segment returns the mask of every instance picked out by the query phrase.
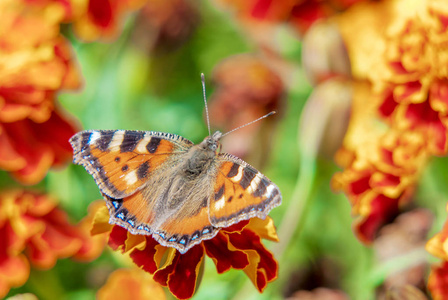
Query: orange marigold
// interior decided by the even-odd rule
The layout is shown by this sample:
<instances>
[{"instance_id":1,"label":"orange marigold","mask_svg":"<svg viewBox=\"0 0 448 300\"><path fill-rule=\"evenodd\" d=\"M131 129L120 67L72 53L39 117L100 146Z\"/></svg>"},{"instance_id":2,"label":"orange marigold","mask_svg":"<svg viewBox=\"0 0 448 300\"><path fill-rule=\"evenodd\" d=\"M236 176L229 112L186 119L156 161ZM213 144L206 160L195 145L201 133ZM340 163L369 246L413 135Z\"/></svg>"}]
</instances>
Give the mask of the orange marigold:
<instances>
[{"instance_id":1,"label":"orange marigold","mask_svg":"<svg viewBox=\"0 0 448 300\"><path fill-rule=\"evenodd\" d=\"M98 290L97 297L98 300L143 300L149 299L160 300L166 299L166 296L162 287L152 279L150 275L142 270L137 268L133 268L129 269L120 269L113 272L109 277L105 285ZM126 286L126 289L122 288Z\"/></svg>"},{"instance_id":2,"label":"orange marigold","mask_svg":"<svg viewBox=\"0 0 448 300\"><path fill-rule=\"evenodd\" d=\"M437 300L442 300L447 299L448 295L448 263L446 261L438 266L432 266L428 281L428 288L431 293L432 299Z\"/></svg>"},{"instance_id":3,"label":"orange marigold","mask_svg":"<svg viewBox=\"0 0 448 300\"><path fill-rule=\"evenodd\" d=\"M300 33L305 33L314 22L320 19L327 18L334 14L344 10L354 4L366 0L328 0L324 1L320 0L287 0L289 1L279 0L275 1L269 0L253 0L249 1L229 0L219 0L234 8L239 17L248 20L254 20L272 22L287 22Z\"/></svg>"},{"instance_id":4,"label":"orange marigold","mask_svg":"<svg viewBox=\"0 0 448 300\"><path fill-rule=\"evenodd\" d=\"M91 41L102 38L103 39L111 39L116 37L125 14L137 9L141 7L146 1L144 0L81 0L81 1L73 1L74 9L77 12L72 22L74 27L75 33L82 39L86 41Z\"/></svg>"},{"instance_id":5,"label":"orange marigold","mask_svg":"<svg viewBox=\"0 0 448 300\"><path fill-rule=\"evenodd\" d=\"M92 234L109 233L109 246L116 250L129 254L134 263L147 272L152 274L154 280L163 286L167 286L173 295L181 299L191 298L195 292L197 280L205 255L209 256L215 263L218 273L226 272L232 268L243 270L248 276L258 290L262 292L268 283L276 279L278 272L278 264L271 253L261 243L262 238L277 242L277 237L273 221L268 216L265 221L257 218L247 221L243 221L227 228L223 228L214 238L204 241L200 244L195 246L184 254L180 254L176 249L159 245L151 236L135 235L131 234L125 229L119 226L109 224L109 214L105 204L97 213L93 222Z\"/></svg>"},{"instance_id":6,"label":"orange marigold","mask_svg":"<svg viewBox=\"0 0 448 300\"><path fill-rule=\"evenodd\" d=\"M445 299L448 297L448 242L447 244L448 236L448 223L447 221L441 231L434 236L427 242L426 246L426 250L433 255L443 260L443 262L439 265L432 265L431 272L428 281L428 287L434 300ZM448 211L448 205L447 208Z\"/></svg>"},{"instance_id":7,"label":"orange marigold","mask_svg":"<svg viewBox=\"0 0 448 300\"><path fill-rule=\"evenodd\" d=\"M58 259L75 255L84 260L90 260L99 255L100 251L94 249L103 248L100 240L93 241L84 226L77 227L69 223L67 214L56 206L56 201L47 195L33 192L18 190L0 192L0 240L2 247L0 247L0 297L5 296L11 287L19 286L25 283L29 275L30 262L35 267L46 269L53 267Z\"/></svg>"},{"instance_id":8,"label":"orange marigold","mask_svg":"<svg viewBox=\"0 0 448 300\"><path fill-rule=\"evenodd\" d=\"M0 3L0 168L12 172L15 178L26 184L34 184L41 180L51 166L59 165L70 158L70 147L67 140L76 130L70 122L63 118L61 113L55 107L55 100L57 92L62 89L74 89L81 86L81 77L73 60L69 45L59 32L59 25L64 17L64 12L55 6L49 5L46 10L42 10L40 6L34 3L6 0Z\"/></svg>"}]
</instances>

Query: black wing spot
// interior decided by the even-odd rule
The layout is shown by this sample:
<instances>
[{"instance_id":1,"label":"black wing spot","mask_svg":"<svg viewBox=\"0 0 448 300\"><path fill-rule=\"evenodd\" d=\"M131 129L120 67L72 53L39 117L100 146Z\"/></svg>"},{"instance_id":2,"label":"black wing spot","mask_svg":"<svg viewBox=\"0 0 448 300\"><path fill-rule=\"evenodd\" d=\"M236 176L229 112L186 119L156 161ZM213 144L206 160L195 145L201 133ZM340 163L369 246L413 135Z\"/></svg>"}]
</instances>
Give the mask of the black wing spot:
<instances>
[{"instance_id":1,"label":"black wing spot","mask_svg":"<svg viewBox=\"0 0 448 300\"><path fill-rule=\"evenodd\" d=\"M246 166L243 170L243 175L240 182L240 185L245 189L249 186L251 182L258 172L258 171L248 166Z\"/></svg>"},{"instance_id":2,"label":"black wing spot","mask_svg":"<svg viewBox=\"0 0 448 300\"><path fill-rule=\"evenodd\" d=\"M116 158L115 156L115 162L120 162L120 158L121 159L118 155Z\"/></svg>"},{"instance_id":3,"label":"black wing spot","mask_svg":"<svg viewBox=\"0 0 448 300\"><path fill-rule=\"evenodd\" d=\"M89 146L90 138L93 133L91 132L85 131L87 132L83 132L82 135L81 146L81 150L83 150L87 148Z\"/></svg>"},{"instance_id":4,"label":"black wing spot","mask_svg":"<svg viewBox=\"0 0 448 300\"><path fill-rule=\"evenodd\" d=\"M229 203L232 201L233 197L234 196L230 196L228 200L226 201Z\"/></svg>"},{"instance_id":5,"label":"black wing spot","mask_svg":"<svg viewBox=\"0 0 448 300\"><path fill-rule=\"evenodd\" d=\"M239 165L235 163L234 162L228 174L227 175L228 179L229 178L233 177L238 174Z\"/></svg>"},{"instance_id":6,"label":"black wing spot","mask_svg":"<svg viewBox=\"0 0 448 300\"><path fill-rule=\"evenodd\" d=\"M215 193L214 197L215 201L218 201L223 196L225 188L224 187L224 183L219 190Z\"/></svg>"},{"instance_id":7,"label":"black wing spot","mask_svg":"<svg viewBox=\"0 0 448 300\"><path fill-rule=\"evenodd\" d=\"M124 172L125 172L129 169L128 165L124 165L121 170Z\"/></svg>"},{"instance_id":8,"label":"black wing spot","mask_svg":"<svg viewBox=\"0 0 448 300\"><path fill-rule=\"evenodd\" d=\"M150 162L146 161L140 165L137 170L137 176L139 180L143 179L143 178L147 177L149 169L149 163Z\"/></svg>"},{"instance_id":9,"label":"black wing spot","mask_svg":"<svg viewBox=\"0 0 448 300\"><path fill-rule=\"evenodd\" d=\"M160 143L161 139L153 136L150 141L146 146L147 149L149 153L155 153Z\"/></svg>"},{"instance_id":10,"label":"black wing spot","mask_svg":"<svg viewBox=\"0 0 448 300\"><path fill-rule=\"evenodd\" d=\"M120 146L121 153L122 152L129 152L133 151L136 147L138 143L144 136L144 132L132 131L126 131L124 135L123 140Z\"/></svg>"},{"instance_id":11,"label":"black wing spot","mask_svg":"<svg viewBox=\"0 0 448 300\"><path fill-rule=\"evenodd\" d=\"M269 181L267 179L263 178L262 178L257 188L253 193L253 196L258 197L263 197L264 193L265 194L267 186L270 185Z\"/></svg>"},{"instance_id":12,"label":"black wing spot","mask_svg":"<svg viewBox=\"0 0 448 300\"><path fill-rule=\"evenodd\" d=\"M116 131L112 131L114 132L101 132L101 136L100 137L96 142L97 147L102 151L104 151L108 150L109 145L112 140L114 135Z\"/></svg>"}]
</instances>

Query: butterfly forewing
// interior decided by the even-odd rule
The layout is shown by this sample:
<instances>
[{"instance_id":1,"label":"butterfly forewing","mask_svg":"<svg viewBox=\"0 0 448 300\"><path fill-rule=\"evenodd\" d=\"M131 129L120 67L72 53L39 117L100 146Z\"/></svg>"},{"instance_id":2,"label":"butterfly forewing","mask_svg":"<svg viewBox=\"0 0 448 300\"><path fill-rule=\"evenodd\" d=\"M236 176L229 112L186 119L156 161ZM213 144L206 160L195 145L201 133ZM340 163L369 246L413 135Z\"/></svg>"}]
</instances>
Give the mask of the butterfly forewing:
<instances>
[{"instance_id":1,"label":"butterfly forewing","mask_svg":"<svg viewBox=\"0 0 448 300\"><path fill-rule=\"evenodd\" d=\"M155 132L117 130L89 130L78 133L71 138L70 142L74 150L74 163L83 165L90 174L94 177L95 181L103 193L113 198L123 198L131 195L142 188L153 171L167 161L170 155L182 153L186 152L193 143L177 135Z\"/></svg>"},{"instance_id":2,"label":"butterfly forewing","mask_svg":"<svg viewBox=\"0 0 448 300\"><path fill-rule=\"evenodd\" d=\"M254 168L242 160L227 153L219 154L220 165L219 172L214 187L214 194L210 202L209 210L211 223L215 226L220 227L227 227L240 221L249 219L253 217L265 218L271 209L281 204L281 194L277 186L271 182L268 178L259 172Z\"/></svg>"}]
</instances>

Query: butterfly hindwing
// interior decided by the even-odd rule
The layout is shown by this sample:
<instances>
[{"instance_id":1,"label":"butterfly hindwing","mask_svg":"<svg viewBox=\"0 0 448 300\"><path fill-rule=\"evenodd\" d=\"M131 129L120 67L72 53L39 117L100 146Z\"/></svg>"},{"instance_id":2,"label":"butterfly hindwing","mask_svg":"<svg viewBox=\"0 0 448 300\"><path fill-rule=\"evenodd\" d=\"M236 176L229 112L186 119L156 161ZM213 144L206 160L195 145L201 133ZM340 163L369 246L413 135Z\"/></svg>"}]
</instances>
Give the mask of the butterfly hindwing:
<instances>
[{"instance_id":1,"label":"butterfly hindwing","mask_svg":"<svg viewBox=\"0 0 448 300\"><path fill-rule=\"evenodd\" d=\"M153 171L164 163L173 154L186 152L193 143L188 140L176 135L157 132L134 131L120 130L87 130L76 134L69 140L74 150L74 163L83 165L92 176L102 192L112 198L120 199L131 195L143 187L148 177Z\"/></svg>"},{"instance_id":2,"label":"butterfly hindwing","mask_svg":"<svg viewBox=\"0 0 448 300\"><path fill-rule=\"evenodd\" d=\"M253 217L265 218L271 209L281 204L281 194L277 186L266 177L244 161L227 153L219 154L218 158L221 162L214 187L214 194L211 198L209 209L211 223L217 227L227 227L240 221L249 219Z\"/></svg>"},{"instance_id":3,"label":"butterfly hindwing","mask_svg":"<svg viewBox=\"0 0 448 300\"><path fill-rule=\"evenodd\" d=\"M154 223L157 218L155 212L154 207L142 207L142 203L148 202L144 197L142 191L138 191L132 195L121 199L114 199L103 194L109 209L110 217L109 223L118 225L125 228L133 234L150 235L164 246L173 247L184 253L189 249L203 240L212 238L218 233L219 229L211 225L208 214L208 206L205 205L195 214L183 219L169 219L158 227L154 228Z\"/></svg>"}]
</instances>

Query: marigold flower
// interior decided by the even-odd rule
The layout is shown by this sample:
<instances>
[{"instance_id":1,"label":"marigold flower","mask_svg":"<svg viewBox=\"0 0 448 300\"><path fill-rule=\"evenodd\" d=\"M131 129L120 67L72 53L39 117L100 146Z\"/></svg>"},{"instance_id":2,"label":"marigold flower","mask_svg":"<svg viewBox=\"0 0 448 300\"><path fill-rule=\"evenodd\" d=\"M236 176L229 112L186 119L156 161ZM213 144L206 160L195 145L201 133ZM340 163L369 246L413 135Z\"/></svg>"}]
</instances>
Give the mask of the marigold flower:
<instances>
[{"instance_id":1,"label":"marigold flower","mask_svg":"<svg viewBox=\"0 0 448 300\"><path fill-rule=\"evenodd\" d=\"M357 84L354 89L353 98L352 115L347 133L345 138L343 148L336 154L336 160L345 170L341 173L336 173L331 183L334 189L344 191L352 205L352 212L357 218L355 228L359 238L365 242L370 242L374 239L379 228L394 218L399 212L400 208L409 202L415 184L422 169L428 158L427 152L424 151L425 141L420 135L410 132L404 133L388 128L377 115L374 101L368 102L373 97L368 86L361 84Z\"/></svg>"},{"instance_id":2,"label":"marigold flower","mask_svg":"<svg viewBox=\"0 0 448 300\"><path fill-rule=\"evenodd\" d=\"M448 297L448 242L447 244L448 236L448 222L445 223L442 230L435 235L427 242L426 246L426 250L433 255L439 258L443 261L440 265L432 265L431 272L428 281L428 288L434 300L445 299ZM448 204L447 209L448 211Z\"/></svg>"},{"instance_id":3,"label":"marigold flower","mask_svg":"<svg viewBox=\"0 0 448 300\"><path fill-rule=\"evenodd\" d=\"M27 184L34 184L40 181L51 166L57 166L69 159L71 155L70 147L67 140L75 131L74 126L62 117L61 113L55 111L55 98L58 91L62 89L75 89L81 86L81 77L73 60L69 45L59 32L59 25L65 14L55 6L59 3L46 1L48 5L44 11L39 3L28 1L15 1L5 0L0 3L0 168L12 172L14 177L21 182Z\"/></svg>"},{"instance_id":4,"label":"marigold flower","mask_svg":"<svg viewBox=\"0 0 448 300\"><path fill-rule=\"evenodd\" d=\"M98 290L97 297L98 300L140 300L152 299L157 300L163 300L167 298L161 286L153 280L149 274L137 268L133 268L131 269L120 269L113 272L109 277L105 285Z\"/></svg>"},{"instance_id":5,"label":"marigold flower","mask_svg":"<svg viewBox=\"0 0 448 300\"><path fill-rule=\"evenodd\" d=\"M105 205L102 209L98 210L93 222L92 234L109 233L109 246L116 250L129 254L136 265L153 275L153 279L163 286L167 286L173 295L181 299L186 299L192 297L195 291L200 268L205 255L209 256L215 263L218 273L226 272L232 268L243 270L254 284L258 291L262 292L268 283L276 279L278 270L278 265L271 252L266 249L261 242L262 238L277 242L277 237L273 221L269 217L265 220L255 218L248 221L243 221L222 230L214 238L207 240L192 248L184 254L180 254L176 249L162 246L149 236L133 235L120 226L108 224L109 214Z\"/></svg>"},{"instance_id":6,"label":"marigold flower","mask_svg":"<svg viewBox=\"0 0 448 300\"><path fill-rule=\"evenodd\" d=\"M442 300L447 299L448 295L448 262L445 262L438 266L434 266L431 268L431 272L429 276L428 283L428 288L431 293L432 299L437 300Z\"/></svg>"},{"instance_id":7,"label":"marigold flower","mask_svg":"<svg viewBox=\"0 0 448 300\"><path fill-rule=\"evenodd\" d=\"M234 0L220 0L224 3L232 7L240 18L248 20L254 20L272 22L289 22L299 33L303 33L316 21L320 19L327 18L334 14L346 9L355 3L364 1L366 0L334 0L330 1L312 0L271 1L261 0L242 1Z\"/></svg>"},{"instance_id":8,"label":"marigold flower","mask_svg":"<svg viewBox=\"0 0 448 300\"><path fill-rule=\"evenodd\" d=\"M445 26L448 6L436 0L420 1L408 1L398 0L364 4L356 6L339 16L336 20L348 50L352 67L353 79L359 83L364 82L365 94L360 94L354 107L347 136L343 148L337 157L338 162L347 170L335 176L333 182L335 188L344 190L352 203L355 216L360 216L356 228L362 240L371 242L380 226L395 217L404 204L409 202L412 191L422 169L431 155L447 153L446 107L445 82L448 78L446 70L445 53L448 34L442 30Z\"/></svg>"},{"instance_id":9,"label":"marigold flower","mask_svg":"<svg viewBox=\"0 0 448 300\"><path fill-rule=\"evenodd\" d=\"M448 243L446 242L448 239L448 223L447 221L442 229L442 230L429 240L426 245L426 250L432 254L433 255L442 259L446 261L448 261ZM448 209L448 204L447 206L447 211Z\"/></svg>"},{"instance_id":10,"label":"marigold flower","mask_svg":"<svg viewBox=\"0 0 448 300\"><path fill-rule=\"evenodd\" d=\"M74 9L77 13L74 18L73 23L75 33L82 39L86 41L91 41L102 38L103 39L111 39L116 37L125 14L137 9L141 7L145 2L145 0L83 0L74 2Z\"/></svg>"},{"instance_id":11,"label":"marigold flower","mask_svg":"<svg viewBox=\"0 0 448 300\"><path fill-rule=\"evenodd\" d=\"M406 1L397 1L395 6L397 17L393 18L386 36L385 42L387 46L382 54L386 72L377 73L373 75L374 87L383 99L379 110L381 114L401 130L412 130L420 133L427 138L427 148L430 153L439 155L447 153L448 149L447 135L448 87L448 34L446 30L446 21L448 17L448 2L428 1L415 2L411 5ZM407 8L404 14L403 8Z\"/></svg>"},{"instance_id":12,"label":"marigold flower","mask_svg":"<svg viewBox=\"0 0 448 300\"><path fill-rule=\"evenodd\" d=\"M48 120L54 107L56 92L62 89L75 89L81 86L81 77L73 60L69 46L59 33L59 25L63 15L50 17L37 6L28 6L20 1L5 0L0 5L0 122L14 122L28 118L36 122L43 122Z\"/></svg>"},{"instance_id":13,"label":"marigold flower","mask_svg":"<svg viewBox=\"0 0 448 300\"><path fill-rule=\"evenodd\" d=\"M67 161L71 159L72 151L68 140L77 130L73 125L62 116L59 112L53 111L48 119L44 122L40 123L36 123L29 119L22 120L8 123L0 123L0 168L10 172L14 178L24 184L34 184L40 181L46 174L50 167L60 166Z\"/></svg>"},{"instance_id":14,"label":"marigold flower","mask_svg":"<svg viewBox=\"0 0 448 300\"><path fill-rule=\"evenodd\" d=\"M91 243L91 239L85 229L70 224L66 213L57 207L55 201L47 195L33 192L18 190L0 192L0 239L2 247L0 247L0 297L5 296L11 287L20 286L26 281L29 275L30 262L35 267L46 269L53 267L58 259L75 255L86 248L85 243ZM90 258L83 252L81 258L92 259L97 256L100 252L91 252ZM26 256L22 253L26 252Z\"/></svg>"}]
</instances>

